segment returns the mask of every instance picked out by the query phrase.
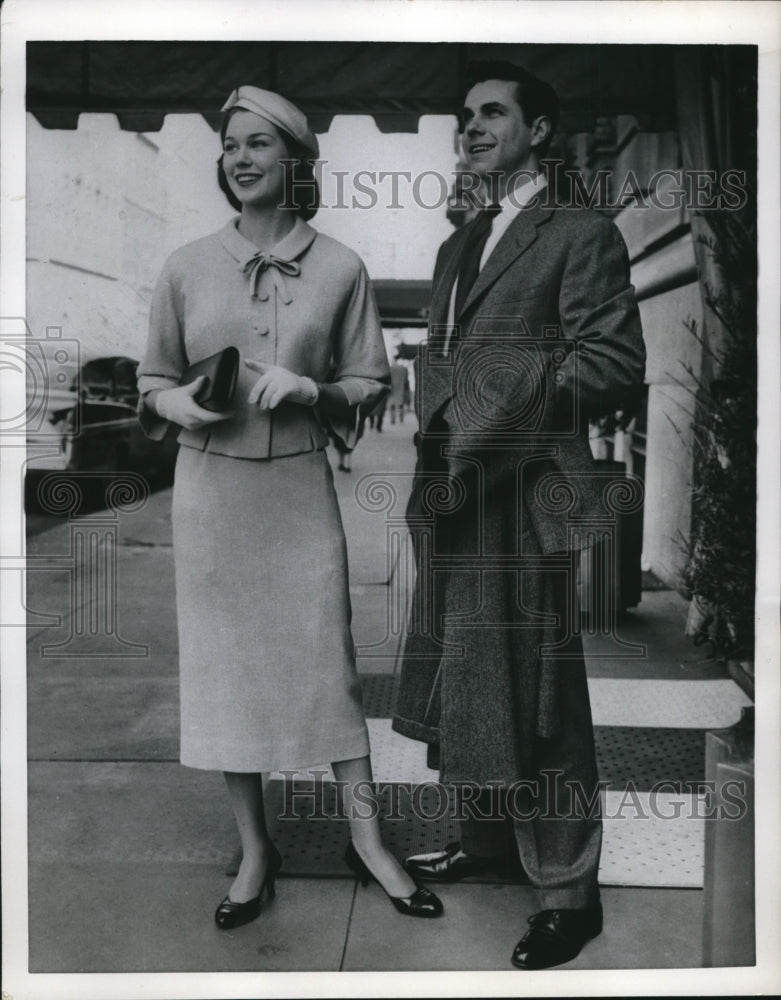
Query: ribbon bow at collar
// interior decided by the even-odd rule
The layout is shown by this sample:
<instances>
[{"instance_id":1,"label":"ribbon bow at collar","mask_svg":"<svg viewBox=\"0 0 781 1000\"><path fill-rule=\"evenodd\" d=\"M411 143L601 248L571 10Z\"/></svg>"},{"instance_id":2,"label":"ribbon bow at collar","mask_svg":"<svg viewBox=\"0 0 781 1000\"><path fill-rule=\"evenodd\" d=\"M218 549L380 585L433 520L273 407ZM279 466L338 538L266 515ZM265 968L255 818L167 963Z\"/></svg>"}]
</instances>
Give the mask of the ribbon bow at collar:
<instances>
[{"instance_id":1,"label":"ribbon bow at collar","mask_svg":"<svg viewBox=\"0 0 781 1000\"><path fill-rule=\"evenodd\" d=\"M300 276L300 265L293 261L284 260L266 252L260 251L251 257L243 267L243 271L249 276L251 298L259 298L264 301L268 299L268 293L259 291L259 285L262 272L267 271L271 275L274 285L281 299L286 305L293 301L283 275L294 277Z\"/></svg>"}]
</instances>

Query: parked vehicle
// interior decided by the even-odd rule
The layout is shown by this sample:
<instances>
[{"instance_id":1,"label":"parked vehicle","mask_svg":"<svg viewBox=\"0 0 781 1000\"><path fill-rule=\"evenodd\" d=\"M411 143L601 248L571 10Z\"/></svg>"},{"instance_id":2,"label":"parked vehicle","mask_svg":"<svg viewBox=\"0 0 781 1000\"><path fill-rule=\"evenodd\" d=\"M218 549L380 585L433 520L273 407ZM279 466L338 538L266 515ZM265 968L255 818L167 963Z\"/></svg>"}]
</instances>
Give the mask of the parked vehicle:
<instances>
[{"instance_id":1,"label":"parked vehicle","mask_svg":"<svg viewBox=\"0 0 781 1000\"><path fill-rule=\"evenodd\" d=\"M89 471L115 472L131 470L156 476L172 471L177 449L174 434L168 434L163 442L153 442L146 438L138 422L136 411L138 396L136 373L138 362L126 356L94 358L84 363L67 389L52 390L48 402L47 420L41 430L28 436L28 470Z\"/></svg>"}]
</instances>

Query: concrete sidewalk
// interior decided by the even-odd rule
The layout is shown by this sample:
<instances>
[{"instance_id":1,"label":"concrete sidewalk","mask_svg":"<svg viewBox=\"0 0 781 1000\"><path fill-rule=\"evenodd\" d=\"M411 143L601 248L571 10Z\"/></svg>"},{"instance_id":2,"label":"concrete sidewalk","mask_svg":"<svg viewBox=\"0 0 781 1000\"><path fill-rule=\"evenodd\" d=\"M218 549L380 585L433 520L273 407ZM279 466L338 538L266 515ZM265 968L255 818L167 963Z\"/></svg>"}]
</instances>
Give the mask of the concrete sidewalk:
<instances>
[{"instance_id":1,"label":"concrete sidewalk","mask_svg":"<svg viewBox=\"0 0 781 1000\"><path fill-rule=\"evenodd\" d=\"M528 886L463 883L441 889L447 915L438 921L414 921L397 914L376 884L364 890L350 878L281 878L276 899L253 924L225 934L214 927L213 912L231 882L225 873L236 848L236 836L221 775L181 768L178 761L177 647L170 520L170 489L151 496L138 510L67 523L31 539L27 605L32 611L28 642L30 970L36 972L115 972L510 969L509 956L536 904ZM394 673L400 636L391 626L404 612L410 578L396 558L388 559L389 519L402 518L411 479L414 422L409 416L402 426L387 424L382 434L368 429L355 452L352 473L334 472L348 540L355 633L361 673ZM605 888L605 931L567 969L701 966L702 893L697 889ZM589 672L595 679L638 674L663 680L724 678L723 668L695 652L683 638L685 603L670 590L645 595L629 630L649 646L641 665L600 658L598 637L592 641ZM102 567L104 590L99 596L71 591L74 537L84 537L89 558L89 531L111 538L118 586L111 588L112 567ZM75 634L81 612L92 600L107 614ZM60 625L46 624L45 615L61 615Z\"/></svg>"}]
</instances>

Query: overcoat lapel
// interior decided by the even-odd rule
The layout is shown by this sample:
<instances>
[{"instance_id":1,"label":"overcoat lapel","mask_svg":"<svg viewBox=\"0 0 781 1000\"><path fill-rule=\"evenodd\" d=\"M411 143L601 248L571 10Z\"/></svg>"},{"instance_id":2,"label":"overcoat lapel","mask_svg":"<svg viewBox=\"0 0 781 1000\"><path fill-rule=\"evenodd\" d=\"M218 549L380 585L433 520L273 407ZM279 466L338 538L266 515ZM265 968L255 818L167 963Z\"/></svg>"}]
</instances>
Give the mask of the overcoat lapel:
<instances>
[{"instance_id":1,"label":"overcoat lapel","mask_svg":"<svg viewBox=\"0 0 781 1000\"><path fill-rule=\"evenodd\" d=\"M442 268L433 285L430 313L430 324L432 328L446 325L450 299L458 268L458 264L464 240L458 241L454 240L452 248L448 247L449 252L443 261Z\"/></svg>"},{"instance_id":2,"label":"overcoat lapel","mask_svg":"<svg viewBox=\"0 0 781 1000\"><path fill-rule=\"evenodd\" d=\"M485 292L504 272L536 239L537 227L550 217L553 209L536 206L521 210L501 238L481 270L463 305L460 316L468 311L475 300Z\"/></svg>"}]
</instances>

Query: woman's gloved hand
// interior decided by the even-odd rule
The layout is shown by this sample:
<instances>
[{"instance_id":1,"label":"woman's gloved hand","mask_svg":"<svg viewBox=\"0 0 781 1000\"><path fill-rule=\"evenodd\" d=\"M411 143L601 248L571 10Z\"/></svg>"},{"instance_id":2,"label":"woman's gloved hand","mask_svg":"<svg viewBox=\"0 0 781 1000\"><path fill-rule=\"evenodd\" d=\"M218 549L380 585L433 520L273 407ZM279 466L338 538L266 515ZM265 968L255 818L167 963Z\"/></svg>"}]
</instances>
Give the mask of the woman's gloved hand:
<instances>
[{"instance_id":1,"label":"woman's gloved hand","mask_svg":"<svg viewBox=\"0 0 781 1000\"><path fill-rule=\"evenodd\" d=\"M169 389L157 390L151 402L154 408L160 416L189 430L194 430L206 425L227 419L232 416L232 412L216 413L205 409L198 404L194 398L202 387L206 376L200 376L190 384Z\"/></svg>"},{"instance_id":2,"label":"woman's gloved hand","mask_svg":"<svg viewBox=\"0 0 781 1000\"><path fill-rule=\"evenodd\" d=\"M249 393L248 401L251 405L256 403L263 409L274 409L283 401L311 406L317 402L319 395L318 385L308 376L300 376L283 367L246 359L245 365L251 370L261 375Z\"/></svg>"}]
</instances>

